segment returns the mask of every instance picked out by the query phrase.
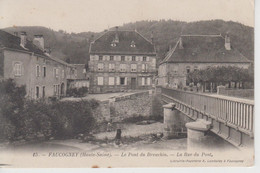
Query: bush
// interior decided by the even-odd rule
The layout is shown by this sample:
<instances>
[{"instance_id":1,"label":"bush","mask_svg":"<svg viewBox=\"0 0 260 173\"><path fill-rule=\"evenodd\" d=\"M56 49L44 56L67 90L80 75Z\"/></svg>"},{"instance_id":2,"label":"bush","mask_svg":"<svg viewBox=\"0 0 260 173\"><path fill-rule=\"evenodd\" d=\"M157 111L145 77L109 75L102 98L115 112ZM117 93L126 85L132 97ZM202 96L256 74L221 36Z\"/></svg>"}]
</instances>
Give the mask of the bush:
<instances>
[{"instance_id":1,"label":"bush","mask_svg":"<svg viewBox=\"0 0 260 173\"><path fill-rule=\"evenodd\" d=\"M24 139L28 140L35 139L39 136L43 136L47 139L52 136L58 138L62 138L71 137L80 133L89 133L93 128L95 121L92 110L97 108L100 104L95 100L91 100L75 102L71 102L69 101L65 102L57 101L47 102L43 100L25 100L25 86L20 87L15 84L12 80L0 81L0 92L1 96L0 101L0 140L10 140ZM86 91L83 88L81 92Z\"/></svg>"},{"instance_id":2,"label":"bush","mask_svg":"<svg viewBox=\"0 0 260 173\"><path fill-rule=\"evenodd\" d=\"M88 92L88 88L86 87L82 87L80 88L71 88L67 89L67 96L80 97L84 97Z\"/></svg>"}]
</instances>

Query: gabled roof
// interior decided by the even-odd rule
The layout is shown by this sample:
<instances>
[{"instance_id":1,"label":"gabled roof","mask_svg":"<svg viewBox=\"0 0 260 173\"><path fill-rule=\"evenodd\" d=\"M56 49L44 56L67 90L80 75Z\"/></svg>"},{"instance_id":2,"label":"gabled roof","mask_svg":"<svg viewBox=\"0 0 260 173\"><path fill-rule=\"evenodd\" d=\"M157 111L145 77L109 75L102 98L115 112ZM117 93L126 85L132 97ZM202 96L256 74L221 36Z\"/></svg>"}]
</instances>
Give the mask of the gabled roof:
<instances>
[{"instance_id":1,"label":"gabled roof","mask_svg":"<svg viewBox=\"0 0 260 173\"><path fill-rule=\"evenodd\" d=\"M20 37L18 37L2 30L0 30L0 46L3 47L4 47L17 50L32 52L39 55L46 56L42 50L40 49L30 41L28 39L25 47L24 49L21 45L20 47Z\"/></svg>"},{"instance_id":2,"label":"gabled roof","mask_svg":"<svg viewBox=\"0 0 260 173\"><path fill-rule=\"evenodd\" d=\"M195 62L218 63L248 63L252 62L250 61L245 57L237 50L231 46L231 49L232 50L226 50L225 47L225 38L220 35L182 35L178 41L177 42L174 48L169 51L169 52L161 63L168 62L178 62L182 63L186 62L197 63ZM179 46L181 41L183 46L182 50ZM231 45L232 45L232 39L231 41Z\"/></svg>"},{"instance_id":3,"label":"gabled roof","mask_svg":"<svg viewBox=\"0 0 260 173\"><path fill-rule=\"evenodd\" d=\"M135 31L108 31L100 37L95 40L91 45L90 50L90 54L151 54L155 55L156 53L154 46L151 42L142 36L142 35ZM116 37L120 40L119 41L114 47L110 45L112 44ZM131 46L131 42L133 44L134 42L135 46Z\"/></svg>"},{"instance_id":4,"label":"gabled roof","mask_svg":"<svg viewBox=\"0 0 260 173\"><path fill-rule=\"evenodd\" d=\"M24 51L29 53L33 53L38 55L43 56L57 62L62 64L64 65L71 66L71 65L57 58L53 57L52 56L47 54L42 50L37 47L37 46L32 43L32 41L27 40L26 43L25 47L20 46L20 44L21 38L17 36L11 34L2 30L0 30L0 48L8 48L14 50L20 51Z\"/></svg>"}]
</instances>

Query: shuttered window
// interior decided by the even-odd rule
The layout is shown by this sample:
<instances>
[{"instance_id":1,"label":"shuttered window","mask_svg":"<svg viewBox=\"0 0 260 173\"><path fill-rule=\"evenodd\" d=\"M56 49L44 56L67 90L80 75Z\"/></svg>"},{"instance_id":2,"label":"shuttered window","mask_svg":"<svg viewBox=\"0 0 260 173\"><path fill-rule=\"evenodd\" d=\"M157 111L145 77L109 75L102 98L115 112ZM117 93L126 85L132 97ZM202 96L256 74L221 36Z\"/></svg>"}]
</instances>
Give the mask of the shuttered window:
<instances>
[{"instance_id":1,"label":"shuttered window","mask_svg":"<svg viewBox=\"0 0 260 173\"><path fill-rule=\"evenodd\" d=\"M109 77L109 85L114 85L115 83L115 78L113 77Z\"/></svg>"},{"instance_id":2,"label":"shuttered window","mask_svg":"<svg viewBox=\"0 0 260 173\"><path fill-rule=\"evenodd\" d=\"M104 85L104 78L102 77L97 77L97 84L100 85Z\"/></svg>"}]
</instances>

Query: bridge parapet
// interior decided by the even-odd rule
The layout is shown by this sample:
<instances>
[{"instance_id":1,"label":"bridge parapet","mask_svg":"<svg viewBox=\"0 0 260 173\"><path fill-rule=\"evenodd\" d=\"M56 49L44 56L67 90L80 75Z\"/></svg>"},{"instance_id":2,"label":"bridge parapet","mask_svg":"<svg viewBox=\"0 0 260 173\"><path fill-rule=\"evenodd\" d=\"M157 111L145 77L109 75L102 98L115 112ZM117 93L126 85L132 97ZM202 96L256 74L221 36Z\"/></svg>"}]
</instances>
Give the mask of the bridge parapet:
<instances>
[{"instance_id":1,"label":"bridge parapet","mask_svg":"<svg viewBox=\"0 0 260 173\"><path fill-rule=\"evenodd\" d=\"M191 118L195 120L199 118L203 118L207 120L211 119L213 126L212 131L227 139L234 134L234 136L239 136L237 142L236 140L236 145L241 145L243 142L243 140L247 140L247 136L242 139L242 135L236 135L234 131L239 131L245 134L251 138L253 138L254 134L254 101L252 100L243 99L231 97L215 95L211 95L207 94L191 92L175 89L162 87L162 100L167 103L171 103L172 102L176 104L176 109L177 109L187 115ZM222 128L222 135L221 132L221 126ZM226 132L225 132L226 126L227 128Z\"/></svg>"}]
</instances>

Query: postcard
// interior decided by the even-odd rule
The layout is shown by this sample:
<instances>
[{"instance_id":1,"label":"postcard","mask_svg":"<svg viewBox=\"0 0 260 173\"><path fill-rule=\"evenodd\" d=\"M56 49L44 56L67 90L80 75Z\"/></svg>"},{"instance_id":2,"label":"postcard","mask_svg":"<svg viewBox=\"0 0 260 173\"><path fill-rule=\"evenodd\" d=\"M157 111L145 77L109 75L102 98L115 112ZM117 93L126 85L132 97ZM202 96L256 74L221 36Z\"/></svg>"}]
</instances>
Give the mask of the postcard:
<instances>
[{"instance_id":1,"label":"postcard","mask_svg":"<svg viewBox=\"0 0 260 173\"><path fill-rule=\"evenodd\" d=\"M0 0L0 158L0 168L116 168L147 167L247 167L254 166L255 107L254 98L254 0L186 0L182 1L174 0L78 0L74 1L70 0Z\"/></svg>"}]
</instances>

